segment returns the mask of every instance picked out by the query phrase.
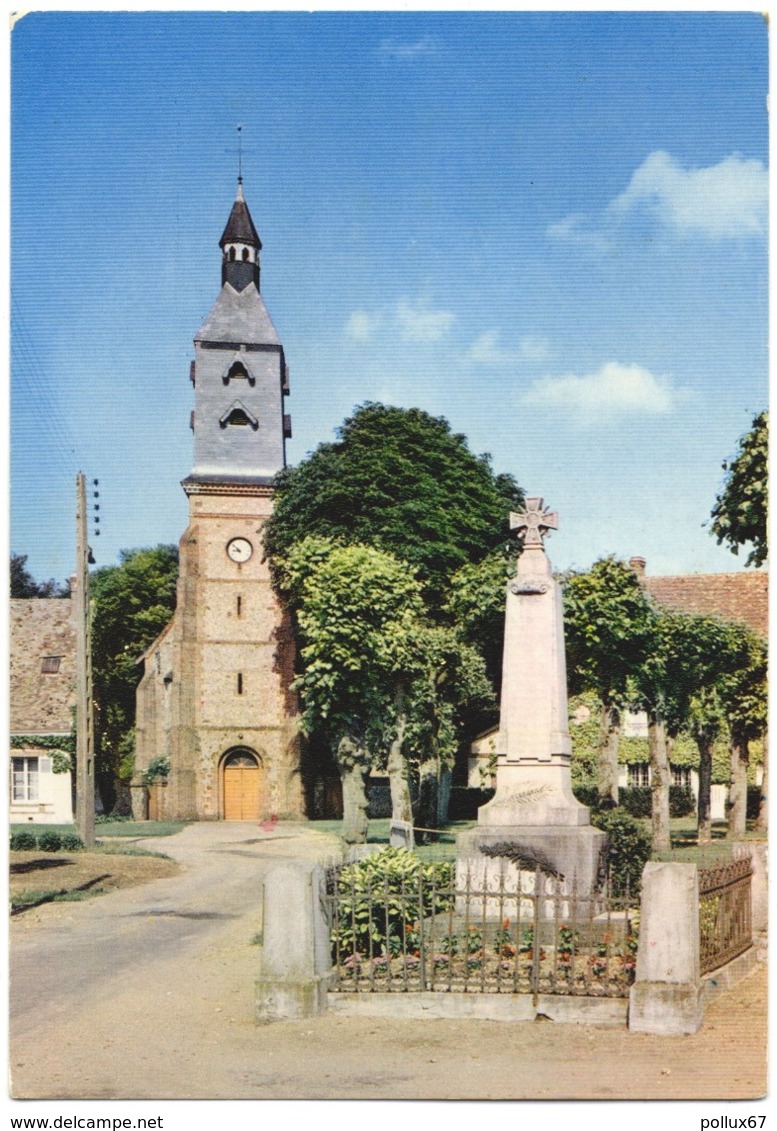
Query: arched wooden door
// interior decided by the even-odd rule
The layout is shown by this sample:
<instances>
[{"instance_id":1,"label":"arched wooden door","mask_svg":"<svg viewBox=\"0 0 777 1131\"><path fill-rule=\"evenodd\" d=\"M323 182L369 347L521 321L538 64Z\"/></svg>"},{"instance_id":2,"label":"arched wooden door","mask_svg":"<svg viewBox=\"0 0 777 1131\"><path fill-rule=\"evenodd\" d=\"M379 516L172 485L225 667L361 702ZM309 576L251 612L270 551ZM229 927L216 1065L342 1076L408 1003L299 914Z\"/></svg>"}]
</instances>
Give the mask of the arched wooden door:
<instances>
[{"instance_id":1,"label":"arched wooden door","mask_svg":"<svg viewBox=\"0 0 777 1131\"><path fill-rule=\"evenodd\" d=\"M261 784L262 774L259 762L255 754L248 749L236 749L226 756L223 766L223 819L237 821L258 820L261 814Z\"/></svg>"}]
</instances>

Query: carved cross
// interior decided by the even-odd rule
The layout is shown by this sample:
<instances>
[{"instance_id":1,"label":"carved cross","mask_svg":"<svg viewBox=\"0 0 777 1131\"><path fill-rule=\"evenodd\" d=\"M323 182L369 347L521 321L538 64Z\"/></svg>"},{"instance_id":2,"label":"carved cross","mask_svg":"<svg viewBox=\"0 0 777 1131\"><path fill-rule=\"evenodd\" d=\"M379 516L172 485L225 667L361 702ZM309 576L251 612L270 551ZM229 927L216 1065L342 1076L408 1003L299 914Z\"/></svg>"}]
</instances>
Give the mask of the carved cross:
<instances>
[{"instance_id":1,"label":"carved cross","mask_svg":"<svg viewBox=\"0 0 777 1131\"><path fill-rule=\"evenodd\" d=\"M526 498L524 511L510 514L510 529L516 529L525 528L524 541L524 547L538 547L543 548L543 538L548 531L558 529L558 514L549 512L544 509L544 500L540 497Z\"/></svg>"}]
</instances>

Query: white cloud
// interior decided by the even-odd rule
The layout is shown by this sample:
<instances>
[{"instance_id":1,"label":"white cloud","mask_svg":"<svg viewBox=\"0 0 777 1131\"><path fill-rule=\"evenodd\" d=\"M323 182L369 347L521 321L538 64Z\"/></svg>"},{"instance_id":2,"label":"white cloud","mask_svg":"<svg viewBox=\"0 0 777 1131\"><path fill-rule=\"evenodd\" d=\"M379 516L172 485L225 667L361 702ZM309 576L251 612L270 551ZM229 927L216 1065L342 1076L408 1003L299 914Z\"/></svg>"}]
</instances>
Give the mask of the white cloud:
<instances>
[{"instance_id":1,"label":"white cloud","mask_svg":"<svg viewBox=\"0 0 777 1131\"><path fill-rule=\"evenodd\" d=\"M365 311L358 310L352 312L347 321L345 328L346 336L356 341L365 342L370 340L380 320L380 316L371 314Z\"/></svg>"},{"instance_id":2,"label":"white cloud","mask_svg":"<svg viewBox=\"0 0 777 1131\"><path fill-rule=\"evenodd\" d=\"M555 223L548 226L546 233L550 238L566 242L591 247L595 252L605 253L612 249L612 240L603 233L590 227L590 221L583 213L574 213Z\"/></svg>"},{"instance_id":3,"label":"white cloud","mask_svg":"<svg viewBox=\"0 0 777 1131\"><path fill-rule=\"evenodd\" d=\"M763 234L766 229L768 198L768 173L760 160L745 160L738 154L732 154L717 164L706 168L684 169L665 151L656 151L650 155L634 174L627 189L614 200L610 207L613 212L626 213L645 205L665 224L680 232L697 232L716 238Z\"/></svg>"},{"instance_id":4,"label":"white cloud","mask_svg":"<svg viewBox=\"0 0 777 1131\"><path fill-rule=\"evenodd\" d=\"M465 362L470 363L498 366L504 364L508 356L498 345L500 334L499 330L490 330L481 334L472 344L464 357Z\"/></svg>"},{"instance_id":5,"label":"white cloud","mask_svg":"<svg viewBox=\"0 0 777 1131\"><path fill-rule=\"evenodd\" d=\"M584 376L569 374L558 377L546 376L533 383L522 399L524 404L536 407L559 407L575 414L582 423L593 424L619 417L660 416L671 412L679 401L685 398L685 391L674 386L668 377L656 377L646 369L636 365L622 365L616 362L607 362L598 372Z\"/></svg>"},{"instance_id":6,"label":"white cloud","mask_svg":"<svg viewBox=\"0 0 777 1131\"><path fill-rule=\"evenodd\" d=\"M517 350L512 351L503 349L500 344L501 332L497 328L483 332L470 346L463 359L466 364L479 364L496 368L512 366L522 362L537 362L547 360L550 355L548 343L543 337L527 336L520 339Z\"/></svg>"},{"instance_id":7,"label":"white cloud","mask_svg":"<svg viewBox=\"0 0 777 1131\"><path fill-rule=\"evenodd\" d=\"M527 361L538 362L547 360L551 355L551 351L548 343L545 338L532 336L526 336L520 339L519 347L521 358Z\"/></svg>"},{"instance_id":8,"label":"white cloud","mask_svg":"<svg viewBox=\"0 0 777 1131\"><path fill-rule=\"evenodd\" d=\"M438 37L431 35L425 35L414 42L402 42L393 37L381 41L380 48L381 53L385 54L397 59L407 60L425 56L435 55L439 53L442 47L442 42Z\"/></svg>"},{"instance_id":9,"label":"white cloud","mask_svg":"<svg viewBox=\"0 0 777 1131\"><path fill-rule=\"evenodd\" d=\"M766 234L768 195L768 171L759 159L746 160L736 153L709 167L684 169L669 153L659 150L651 153L633 175L625 191L611 201L600 218L574 213L547 227L547 235L552 238L588 246L599 252L611 250L618 226L631 215L647 211L666 230L681 235L698 234L715 239Z\"/></svg>"},{"instance_id":10,"label":"white cloud","mask_svg":"<svg viewBox=\"0 0 777 1131\"><path fill-rule=\"evenodd\" d=\"M430 310L423 304L413 308L407 301L403 300L397 304L395 315L396 322L401 329L402 337L405 341L424 342L438 341L446 336L454 320L454 313L443 310Z\"/></svg>"}]
</instances>

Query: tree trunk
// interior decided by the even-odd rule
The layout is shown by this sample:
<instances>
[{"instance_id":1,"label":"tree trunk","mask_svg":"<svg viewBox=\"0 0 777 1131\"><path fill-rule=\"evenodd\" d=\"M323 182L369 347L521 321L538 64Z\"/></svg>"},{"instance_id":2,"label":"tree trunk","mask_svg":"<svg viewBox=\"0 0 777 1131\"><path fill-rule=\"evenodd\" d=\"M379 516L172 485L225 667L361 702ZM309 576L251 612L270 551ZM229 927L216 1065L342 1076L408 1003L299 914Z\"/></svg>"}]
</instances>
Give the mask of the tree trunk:
<instances>
[{"instance_id":1,"label":"tree trunk","mask_svg":"<svg viewBox=\"0 0 777 1131\"><path fill-rule=\"evenodd\" d=\"M338 744L337 759L341 777L343 797L343 813L342 838L347 844L366 843L368 820L367 814L368 802L365 777L366 771L366 751L351 736L345 736Z\"/></svg>"},{"instance_id":2,"label":"tree trunk","mask_svg":"<svg viewBox=\"0 0 777 1131\"><path fill-rule=\"evenodd\" d=\"M598 792L600 804L604 806L617 805L619 800L618 777L618 750L621 727L620 713L617 707L603 704L601 714L598 765Z\"/></svg>"},{"instance_id":3,"label":"tree trunk","mask_svg":"<svg viewBox=\"0 0 777 1131\"><path fill-rule=\"evenodd\" d=\"M648 740L651 771L652 829L654 852L667 852L671 847L669 813L669 792L670 774L665 725L660 716L650 711L648 726Z\"/></svg>"},{"instance_id":4,"label":"tree trunk","mask_svg":"<svg viewBox=\"0 0 777 1131\"><path fill-rule=\"evenodd\" d=\"M749 750L747 740L737 733L732 731L730 746L730 786L728 808L728 820L727 839L738 840L744 837L746 829L747 791L747 774L749 758Z\"/></svg>"},{"instance_id":5,"label":"tree trunk","mask_svg":"<svg viewBox=\"0 0 777 1131\"><path fill-rule=\"evenodd\" d=\"M713 741L707 734L696 734L696 740L699 751L699 783L697 840L699 845L710 843L712 838L711 801L712 755Z\"/></svg>"},{"instance_id":6,"label":"tree trunk","mask_svg":"<svg viewBox=\"0 0 777 1131\"><path fill-rule=\"evenodd\" d=\"M404 701L404 692L400 686L395 694L396 724L395 736L390 746L387 761L392 807L392 819L412 823L413 818L408 765L403 749L407 723Z\"/></svg>"},{"instance_id":7,"label":"tree trunk","mask_svg":"<svg viewBox=\"0 0 777 1131\"><path fill-rule=\"evenodd\" d=\"M760 789L760 798L758 815L756 820L755 827L759 832L767 833L768 828L768 732L765 732L762 739L763 743L762 781Z\"/></svg>"}]
</instances>

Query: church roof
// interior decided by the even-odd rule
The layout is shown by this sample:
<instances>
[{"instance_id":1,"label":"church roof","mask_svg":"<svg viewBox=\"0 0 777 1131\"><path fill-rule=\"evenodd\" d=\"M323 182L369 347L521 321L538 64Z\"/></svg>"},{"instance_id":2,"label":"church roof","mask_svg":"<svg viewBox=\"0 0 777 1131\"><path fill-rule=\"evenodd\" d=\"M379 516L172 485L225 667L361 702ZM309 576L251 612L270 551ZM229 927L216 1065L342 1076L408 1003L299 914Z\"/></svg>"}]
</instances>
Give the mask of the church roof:
<instances>
[{"instance_id":1,"label":"church roof","mask_svg":"<svg viewBox=\"0 0 777 1131\"><path fill-rule=\"evenodd\" d=\"M226 342L281 346L280 338L256 286L252 283L239 293L229 283L225 283L208 315L195 336L195 341Z\"/></svg>"},{"instance_id":2,"label":"church roof","mask_svg":"<svg viewBox=\"0 0 777 1131\"><path fill-rule=\"evenodd\" d=\"M254 225L247 205L242 194L242 186L239 184L237 197L234 203L226 226L219 243L222 248L228 243L240 243L253 245L261 249L261 241Z\"/></svg>"}]
</instances>

